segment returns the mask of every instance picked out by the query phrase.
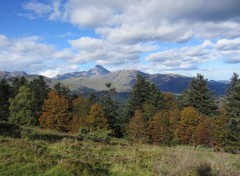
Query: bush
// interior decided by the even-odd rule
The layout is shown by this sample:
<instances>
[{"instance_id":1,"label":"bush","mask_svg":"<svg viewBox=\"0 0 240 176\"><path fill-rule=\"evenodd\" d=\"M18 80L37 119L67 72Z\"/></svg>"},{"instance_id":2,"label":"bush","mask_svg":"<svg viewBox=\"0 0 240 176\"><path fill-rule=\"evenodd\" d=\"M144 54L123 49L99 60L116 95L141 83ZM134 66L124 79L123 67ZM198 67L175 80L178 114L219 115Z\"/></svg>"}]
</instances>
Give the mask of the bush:
<instances>
[{"instance_id":1,"label":"bush","mask_svg":"<svg viewBox=\"0 0 240 176\"><path fill-rule=\"evenodd\" d=\"M4 136L15 137L17 138L21 136L21 127L17 125L11 123L5 122L0 122L0 135Z\"/></svg>"},{"instance_id":2,"label":"bush","mask_svg":"<svg viewBox=\"0 0 240 176\"><path fill-rule=\"evenodd\" d=\"M95 131L91 131L89 128L85 127L81 127L79 130L79 136L85 139L89 139L94 141L97 142L109 142L110 138L110 136L112 132L111 130L103 129L98 129Z\"/></svg>"}]
</instances>

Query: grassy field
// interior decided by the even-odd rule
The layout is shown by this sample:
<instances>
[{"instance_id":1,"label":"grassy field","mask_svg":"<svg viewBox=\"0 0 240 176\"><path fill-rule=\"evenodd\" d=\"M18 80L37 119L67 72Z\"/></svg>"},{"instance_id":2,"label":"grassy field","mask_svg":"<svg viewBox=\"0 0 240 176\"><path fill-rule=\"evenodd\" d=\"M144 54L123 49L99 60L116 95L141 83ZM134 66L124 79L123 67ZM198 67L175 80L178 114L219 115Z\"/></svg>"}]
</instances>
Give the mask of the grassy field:
<instances>
[{"instance_id":1,"label":"grassy field","mask_svg":"<svg viewBox=\"0 0 240 176\"><path fill-rule=\"evenodd\" d=\"M130 144L127 140L111 139L110 142L96 142L89 140L81 140L77 139L73 136L65 136L59 133L60 137L56 140L31 139L27 137L14 138L0 135L0 175L4 176L8 176L12 175L17 176L39 175L50 176L100 175L115 175L124 176L131 175L146 176L155 175L178 176L193 175L206 176L210 175L231 176L236 176L240 175L240 155L217 152L213 152L209 149L198 147L183 146L169 147L139 144Z\"/></svg>"}]
</instances>

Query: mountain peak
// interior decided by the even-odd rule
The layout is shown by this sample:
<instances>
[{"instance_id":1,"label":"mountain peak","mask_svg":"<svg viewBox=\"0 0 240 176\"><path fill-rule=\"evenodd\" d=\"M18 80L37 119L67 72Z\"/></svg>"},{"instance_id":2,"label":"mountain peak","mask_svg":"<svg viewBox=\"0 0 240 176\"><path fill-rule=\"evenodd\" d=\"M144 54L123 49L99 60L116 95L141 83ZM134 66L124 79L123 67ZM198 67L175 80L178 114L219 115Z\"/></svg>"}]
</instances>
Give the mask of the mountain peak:
<instances>
[{"instance_id":1,"label":"mountain peak","mask_svg":"<svg viewBox=\"0 0 240 176\"><path fill-rule=\"evenodd\" d=\"M99 65L95 65L94 67L87 72L87 76L90 77L99 77L110 73L111 72L103 67L104 66Z\"/></svg>"}]
</instances>

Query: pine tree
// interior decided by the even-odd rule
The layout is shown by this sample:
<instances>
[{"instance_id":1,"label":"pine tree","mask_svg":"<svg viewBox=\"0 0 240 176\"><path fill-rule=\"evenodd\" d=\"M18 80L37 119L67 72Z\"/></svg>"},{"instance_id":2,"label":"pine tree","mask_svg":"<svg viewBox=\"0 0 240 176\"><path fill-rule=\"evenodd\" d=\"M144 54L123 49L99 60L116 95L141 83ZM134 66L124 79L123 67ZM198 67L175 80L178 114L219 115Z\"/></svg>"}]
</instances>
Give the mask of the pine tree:
<instances>
[{"instance_id":1,"label":"pine tree","mask_svg":"<svg viewBox=\"0 0 240 176\"><path fill-rule=\"evenodd\" d=\"M28 84L28 82L25 77L21 77L20 79L18 78L14 78L12 81L12 97L15 97L18 93L19 92L19 88L23 86L27 86Z\"/></svg>"},{"instance_id":2,"label":"pine tree","mask_svg":"<svg viewBox=\"0 0 240 176\"><path fill-rule=\"evenodd\" d=\"M146 133L147 126L146 122L145 122L143 117L143 113L139 111L136 111L134 116L130 121L128 125L126 130L127 132L127 134L130 140L135 142L146 143L148 139L147 138L147 131Z\"/></svg>"},{"instance_id":3,"label":"pine tree","mask_svg":"<svg viewBox=\"0 0 240 176\"><path fill-rule=\"evenodd\" d=\"M179 139L181 143L186 144L193 144L194 142L194 137L196 128L200 122L201 120L200 114L195 108L191 107L187 107L183 109L180 114L180 120L177 129L177 134Z\"/></svg>"},{"instance_id":4,"label":"pine tree","mask_svg":"<svg viewBox=\"0 0 240 176\"><path fill-rule=\"evenodd\" d=\"M42 128L46 128L53 129L61 131L69 131L71 128L71 115L69 109L70 109L70 105L68 99L67 101L66 97L59 95L55 90L54 92L53 90L48 93L48 99L45 100L43 106L42 110L42 114L39 119L39 122Z\"/></svg>"},{"instance_id":5,"label":"pine tree","mask_svg":"<svg viewBox=\"0 0 240 176\"><path fill-rule=\"evenodd\" d=\"M140 111L144 111L144 108L147 109L147 113L152 115L161 110L164 106L164 99L161 92L160 91L155 85L147 81L143 76L139 75L138 74L136 82L134 85L128 101L127 108L127 112L128 120L133 116L135 111L139 110Z\"/></svg>"},{"instance_id":6,"label":"pine tree","mask_svg":"<svg viewBox=\"0 0 240 176\"><path fill-rule=\"evenodd\" d=\"M96 131L100 129L107 129L109 128L108 121L106 117L103 109L101 105L100 104L96 104L92 106L91 107L90 112L86 120L86 126L92 131Z\"/></svg>"},{"instance_id":7,"label":"pine tree","mask_svg":"<svg viewBox=\"0 0 240 176\"><path fill-rule=\"evenodd\" d=\"M9 110L10 102L9 104L9 99L11 96L11 88L7 81L4 79L2 80L0 80L0 121L7 121L9 117L10 113Z\"/></svg>"},{"instance_id":8,"label":"pine tree","mask_svg":"<svg viewBox=\"0 0 240 176\"><path fill-rule=\"evenodd\" d=\"M213 116L217 114L217 110L218 108L214 98L213 93L209 90L207 82L207 79L204 79L203 75L197 74L197 77L193 78L189 85L187 89L184 93L183 98L184 106L191 106L195 108L202 114L209 116Z\"/></svg>"},{"instance_id":9,"label":"pine tree","mask_svg":"<svg viewBox=\"0 0 240 176\"><path fill-rule=\"evenodd\" d=\"M53 89L60 95L65 97L69 99L70 99L70 88L69 90L68 86L66 86L58 82L59 83L55 84Z\"/></svg>"},{"instance_id":10,"label":"pine tree","mask_svg":"<svg viewBox=\"0 0 240 176\"><path fill-rule=\"evenodd\" d=\"M238 74L234 73L231 79L231 81L227 91L227 94L225 104L226 114L229 119L229 137L230 141L234 143L239 144L240 138L240 79L238 78Z\"/></svg>"},{"instance_id":11,"label":"pine tree","mask_svg":"<svg viewBox=\"0 0 240 176\"><path fill-rule=\"evenodd\" d=\"M118 110L119 106L117 101L115 100L114 100L116 93L117 93L115 88L113 88L111 83L107 83L106 86L107 90L104 90L102 93L101 101L100 101L107 119L108 119L108 123L110 128L114 133L118 133L117 118L118 114Z\"/></svg>"},{"instance_id":12,"label":"pine tree","mask_svg":"<svg viewBox=\"0 0 240 176\"><path fill-rule=\"evenodd\" d=\"M37 119L40 117L43 104L45 99L47 99L48 93L50 90L49 86L48 86L43 77L44 76L39 76L38 79L35 79L29 83L29 86L31 90L32 94L32 103L33 101L32 107L33 105L32 109L34 113L34 118L35 116L36 121L38 121Z\"/></svg>"},{"instance_id":13,"label":"pine tree","mask_svg":"<svg viewBox=\"0 0 240 176\"><path fill-rule=\"evenodd\" d=\"M32 109L31 92L30 88L26 87L27 86L23 86L19 88L19 92L14 99L10 99L10 108L9 106L10 114L9 120L11 123L15 123L21 125L33 125L37 122L36 121L34 118Z\"/></svg>"}]
</instances>

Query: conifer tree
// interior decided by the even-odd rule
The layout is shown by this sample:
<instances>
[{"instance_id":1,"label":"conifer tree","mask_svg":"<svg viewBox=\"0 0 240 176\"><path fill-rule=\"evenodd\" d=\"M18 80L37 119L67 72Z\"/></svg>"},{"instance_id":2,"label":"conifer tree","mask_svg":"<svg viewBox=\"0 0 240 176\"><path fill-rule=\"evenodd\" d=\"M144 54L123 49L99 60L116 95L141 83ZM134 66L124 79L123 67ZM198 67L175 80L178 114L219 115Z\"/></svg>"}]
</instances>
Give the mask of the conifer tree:
<instances>
[{"instance_id":1,"label":"conifer tree","mask_svg":"<svg viewBox=\"0 0 240 176\"><path fill-rule=\"evenodd\" d=\"M102 92L102 94L101 101L100 101L107 119L108 119L109 128L115 133L118 133L118 126L117 122L118 110L119 106L117 101L114 99L116 94L117 93L115 88L113 88L111 83L107 83L106 86L107 89Z\"/></svg>"},{"instance_id":2,"label":"conifer tree","mask_svg":"<svg viewBox=\"0 0 240 176\"><path fill-rule=\"evenodd\" d=\"M19 88L23 86L27 86L28 84L28 82L25 77L21 77L19 80L18 76L16 79L15 77L12 81L12 97L14 97L18 94L19 90Z\"/></svg>"},{"instance_id":3,"label":"conifer tree","mask_svg":"<svg viewBox=\"0 0 240 176\"><path fill-rule=\"evenodd\" d=\"M54 92L53 90L48 93L48 99L45 100L43 106L42 110L42 114L39 119L39 124L40 122L41 127L45 128L58 130L61 131L69 131L71 127L71 115L69 109L70 109L70 105L68 99L67 101L66 97L59 95L55 90Z\"/></svg>"},{"instance_id":4,"label":"conifer tree","mask_svg":"<svg viewBox=\"0 0 240 176\"><path fill-rule=\"evenodd\" d=\"M9 117L10 113L9 110L10 102L9 104L9 99L11 96L11 88L7 81L4 79L2 80L0 80L0 121L7 121Z\"/></svg>"},{"instance_id":5,"label":"conifer tree","mask_svg":"<svg viewBox=\"0 0 240 176\"><path fill-rule=\"evenodd\" d=\"M106 117L103 109L101 105L100 104L96 104L92 106L91 107L90 112L86 120L86 126L92 131L96 131L100 129L107 129L109 128L108 121Z\"/></svg>"},{"instance_id":6,"label":"conifer tree","mask_svg":"<svg viewBox=\"0 0 240 176\"><path fill-rule=\"evenodd\" d=\"M227 94L225 104L226 114L229 119L229 126L228 124L229 130L229 137L230 141L239 145L240 137L240 80L237 73L234 73L231 79L231 81L227 91Z\"/></svg>"},{"instance_id":7,"label":"conifer tree","mask_svg":"<svg viewBox=\"0 0 240 176\"><path fill-rule=\"evenodd\" d=\"M37 122L39 117L40 117L43 103L44 103L44 100L47 99L48 93L50 90L49 86L48 86L43 77L44 76L39 76L38 79L35 79L29 83L29 86L31 90L32 96L32 100L33 104L32 105L32 109L34 113L34 116L36 119Z\"/></svg>"},{"instance_id":8,"label":"conifer tree","mask_svg":"<svg viewBox=\"0 0 240 176\"><path fill-rule=\"evenodd\" d=\"M153 115L157 112L161 110L164 106L164 100L162 94L158 88L153 84L147 81L143 76L139 75L138 74L136 82L133 87L130 96L127 106L127 111L126 115L128 118L127 120L131 118L134 114L134 112L138 110L141 111L147 110L147 113Z\"/></svg>"},{"instance_id":9,"label":"conifer tree","mask_svg":"<svg viewBox=\"0 0 240 176\"><path fill-rule=\"evenodd\" d=\"M58 82L59 83L55 84L53 89L60 95L65 97L69 99L70 99L70 88L69 90L68 86L66 86Z\"/></svg>"},{"instance_id":10,"label":"conifer tree","mask_svg":"<svg viewBox=\"0 0 240 176\"><path fill-rule=\"evenodd\" d=\"M36 122L36 120L33 115L32 107L31 92L30 88L26 87L27 86L23 86L19 88L19 92L16 96L15 98L10 99L10 108L9 106L10 114L9 120L12 124L13 123L21 125L34 125Z\"/></svg>"},{"instance_id":11,"label":"conifer tree","mask_svg":"<svg viewBox=\"0 0 240 176\"><path fill-rule=\"evenodd\" d=\"M207 79L204 79L203 75L197 74L198 75L194 78L192 80L189 84L188 88L187 89L184 93L183 98L184 106L191 106L195 108L202 114L209 116L213 116L217 114L217 108L218 108L214 97L212 92L209 90L207 82Z\"/></svg>"}]
</instances>

